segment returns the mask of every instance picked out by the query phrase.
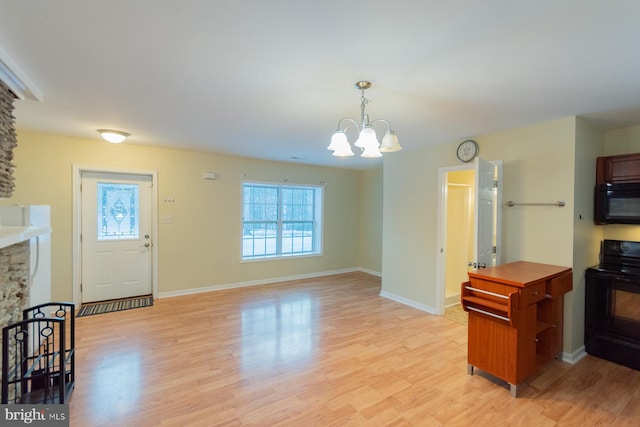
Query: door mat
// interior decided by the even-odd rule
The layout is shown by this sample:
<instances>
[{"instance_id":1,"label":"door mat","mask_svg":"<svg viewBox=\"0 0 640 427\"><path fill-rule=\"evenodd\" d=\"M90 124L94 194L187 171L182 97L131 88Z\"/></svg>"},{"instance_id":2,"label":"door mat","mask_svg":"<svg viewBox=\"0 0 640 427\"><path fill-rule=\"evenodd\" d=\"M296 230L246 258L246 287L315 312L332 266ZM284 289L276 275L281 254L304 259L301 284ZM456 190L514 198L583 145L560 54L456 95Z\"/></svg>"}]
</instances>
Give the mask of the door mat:
<instances>
[{"instance_id":1,"label":"door mat","mask_svg":"<svg viewBox=\"0 0 640 427\"><path fill-rule=\"evenodd\" d=\"M79 317L120 311L138 308L153 306L153 296L146 296L141 297L131 298L119 300L112 300L99 303L94 303L82 305L77 315Z\"/></svg>"}]
</instances>

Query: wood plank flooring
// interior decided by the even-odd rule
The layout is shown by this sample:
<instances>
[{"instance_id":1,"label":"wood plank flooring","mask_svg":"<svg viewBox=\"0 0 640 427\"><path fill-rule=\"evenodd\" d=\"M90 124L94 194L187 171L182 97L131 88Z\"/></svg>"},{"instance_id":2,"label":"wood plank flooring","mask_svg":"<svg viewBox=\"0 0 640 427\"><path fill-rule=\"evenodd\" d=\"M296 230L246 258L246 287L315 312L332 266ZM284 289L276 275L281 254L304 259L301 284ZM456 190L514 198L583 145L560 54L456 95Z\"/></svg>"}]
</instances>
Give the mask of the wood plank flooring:
<instances>
[{"instance_id":1,"label":"wood plank flooring","mask_svg":"<svg viewBox=\"0 0 640 427\"><path fill-rule=\"evenodd\" d=\"M553 360L521 390L521 397L512 399L506 386L483 375L466 375L467 327L444 317L434 316L379 296L380 278L362 273L347 274L156 300L153 307L78 318L76 325L77 382L70 403L71 426L420 426L515 425L540 426L637 425L640 418L640 372L589 356L574 366Z\"/></svg>"}]
</instances>

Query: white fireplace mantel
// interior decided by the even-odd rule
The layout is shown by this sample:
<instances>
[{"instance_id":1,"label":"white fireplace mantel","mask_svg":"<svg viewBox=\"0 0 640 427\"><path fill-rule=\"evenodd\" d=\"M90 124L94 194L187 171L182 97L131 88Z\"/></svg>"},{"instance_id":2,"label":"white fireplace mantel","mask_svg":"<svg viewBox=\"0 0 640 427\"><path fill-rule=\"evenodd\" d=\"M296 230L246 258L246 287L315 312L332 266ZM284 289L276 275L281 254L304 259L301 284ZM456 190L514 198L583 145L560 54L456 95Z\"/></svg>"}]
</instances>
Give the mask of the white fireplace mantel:
<instances>
[{"instance_id":1,"label":"white fireplace mantel","mask_svg":"<svg viewBox=\"0 0 640 427\"><path fill-rule=\"evenodd\" d=\"M51 226L0 226L0 248L8 247L14 244L30 240L32 238L44 235L51 233Z\"/></svg>"}]
</instances>

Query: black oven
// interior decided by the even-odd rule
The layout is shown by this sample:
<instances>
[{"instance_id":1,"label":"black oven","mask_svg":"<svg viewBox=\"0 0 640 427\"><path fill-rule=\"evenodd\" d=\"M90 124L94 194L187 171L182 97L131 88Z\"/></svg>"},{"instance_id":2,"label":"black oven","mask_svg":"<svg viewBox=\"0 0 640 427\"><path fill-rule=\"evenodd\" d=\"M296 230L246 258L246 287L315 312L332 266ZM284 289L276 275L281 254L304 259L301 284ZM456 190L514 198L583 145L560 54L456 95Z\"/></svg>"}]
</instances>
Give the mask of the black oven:
<instances>
[{"instance_id":1,"label":"black oven","mask_svg":"<svg viewBox=\"0 0 640 427\"><path fill-rule=\"evenodd\" d=\"M586 270L585 319L585 346L587 353L640 370L640 264L640 242L605 240L602 245L602 263Z\"/></svg>"},{"instance_id":2,"label":"black oven","mask_svg":"<svg viewBox=\"0 0 640 427\"><path fill-rule=\"evenodd\" d=\"M596 186L595 203L595 222L598 224L640 224L640 183L607 183Z\"/></svg>"}]
</instances>

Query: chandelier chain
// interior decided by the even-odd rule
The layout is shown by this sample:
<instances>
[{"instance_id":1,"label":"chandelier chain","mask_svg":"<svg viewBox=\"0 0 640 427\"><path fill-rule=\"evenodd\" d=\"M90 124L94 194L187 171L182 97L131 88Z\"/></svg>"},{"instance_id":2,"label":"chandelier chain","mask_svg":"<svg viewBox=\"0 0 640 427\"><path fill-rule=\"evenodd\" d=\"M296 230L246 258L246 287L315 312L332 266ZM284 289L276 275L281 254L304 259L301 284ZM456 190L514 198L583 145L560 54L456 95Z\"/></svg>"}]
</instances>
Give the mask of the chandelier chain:
<instances>
[{"instance_id":1,"label":"chandelier chain","mask_svg":"<svg viewBox=\"0 0 640 427\"><path fill-rule=\"evenodd\" d=\"M363 127L368 124L368 117L365 113L365 109L366 105L371 101L365 97L364 92L365 89L360 89L362 90L361 101L361 123Z\"/></svg>"}]
</instances>

